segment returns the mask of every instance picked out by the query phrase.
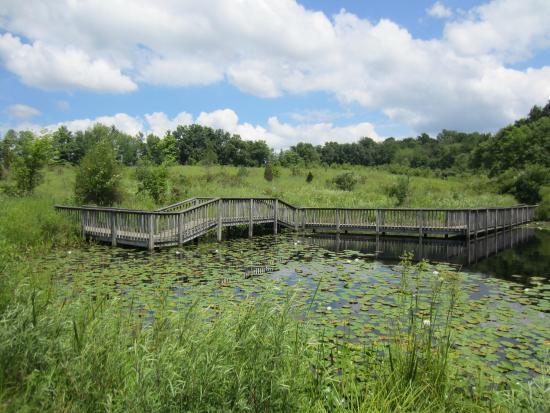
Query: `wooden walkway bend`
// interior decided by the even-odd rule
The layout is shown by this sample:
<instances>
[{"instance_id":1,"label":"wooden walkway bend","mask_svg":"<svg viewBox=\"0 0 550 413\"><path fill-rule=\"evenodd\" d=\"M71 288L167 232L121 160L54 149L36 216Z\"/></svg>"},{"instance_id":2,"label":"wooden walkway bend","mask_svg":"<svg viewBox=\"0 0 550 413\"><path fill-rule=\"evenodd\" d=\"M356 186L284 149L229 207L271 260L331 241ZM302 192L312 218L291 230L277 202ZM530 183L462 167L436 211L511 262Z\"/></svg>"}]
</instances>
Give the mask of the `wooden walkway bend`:
<instances>
[{"instance_id":1,"label":"wooden walkway bend","mask_svg":"<svg viewBox=\"0 0 550 413\"><path fill-rule=\"evenodd\" d=\"M223 227L247 225L249 237L253 237L253 224L273 224L273 230L276 235L279 226L300 230L335 231L336 233L358 231L378 234L395 233L425 235L457 235L469 238L521 225L533 220L536 206L524 205L509 207L465 209L360 208L300 208L274 198L214 198L194 197L154 211L149 211L89 206L74 207L64 206L55 206L56 210L67 215L80 225L84 236L115 245L125 245L148 248L181 245L205 234L210 231L217 231L217 239L221 241Z\"/></svg>"}]
</instances>

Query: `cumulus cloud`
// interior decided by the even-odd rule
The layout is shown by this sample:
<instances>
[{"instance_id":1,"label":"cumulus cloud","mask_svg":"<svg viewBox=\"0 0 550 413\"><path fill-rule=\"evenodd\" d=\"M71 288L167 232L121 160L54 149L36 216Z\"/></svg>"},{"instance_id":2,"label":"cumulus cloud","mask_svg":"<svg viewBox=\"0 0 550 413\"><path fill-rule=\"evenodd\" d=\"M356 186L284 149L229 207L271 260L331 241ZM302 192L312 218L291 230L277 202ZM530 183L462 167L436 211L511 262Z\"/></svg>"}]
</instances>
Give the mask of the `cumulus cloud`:
<instances>
[{"instance_id":1,"label":"cumulus cloud","mask_svg":"<svg viewBox=\"0 0 550 413\"><path fill-rule=\"evenodd\" d=\"M471 10L464 19L449 23L445 28L445 37L449 44L460 54L466 56L492 55L499 60L510 63L521 61L530 57L536 49L550 48L550 3L546 0L495 0Z\"/></svg>"},{"instance_id":2,"label":"cumulus cloud","mask_svg":"<svg viewBox=\"0 0 550 413\"><path fill-rule=\"evenodd\" d=\"M41 115L41 112L37 109L33 107L23 104L15 104L8 107L7 110L9 116L18 120L28 120L34 117Z\"/></svg>"},{"instance_id":3,"label":"cumulus cloud","mask_svg":"<svg viewBox=\"0 0 550 413\"><path fill-rule=\"evenodd\" d=\"M4 62L7 69L18 75L25 84L48 90L63 89L86 89L101 92L107 91L114 92L126 92L134 90L138 87L129 77L122 75L121 71L102 59L93 59L80 49L72 48L59 48L45 45L39 41L29 44L23 44L19 38L7 33L0 37L0 57Z\"/></svg>"},{"instance_id":4,"label":"cumulus cloud","mask_svg":"<svg viewBox=\"0 0 550 413\"><path fill-rule=\"evenodd\" d=\"M426 10L426 11L428 15L437 18L448 18L452 16L452 10L439 1L436 1L430 8Z\"/></svg>"},{"instance_id":5,"label":"cumulus cloud","mask_svg":"<svg viewBox=\"0 0 550 413\"><path fill-rule=\"evenodd\" d=\"M0 37L0 55L7 69L15 73L27 84L47 89L65 89L82 88L100 91L127 92L137 88L136 82L176 87L211 84L226 81L243 91L264 98L275 98L283 95L322 92L331 94L345 104L356 103L369 110L381 111L392 119L418 131L435 132L444 127L465 130L492 130L527 112L533 104L545 102L550 94L549 66L521 69L507 66L529 58L537 50L550 47L550 3L546 0L492 0L457 17L449 16L450 10L439 0L427 12L436 17L448 17L442 38L427 40L415 38L407 29L388 19L372 22L343 10L333 17L307 9L294 0L244 0L237 2L219 0L178 2L170 0L121 0L110 2L60 0L46 4L39 0L3 0L0 5L0 28L8 32Z\"/></svg>"},{"instance_id":6,"label":"cumulus cloud","mask_svg":"<svg viewBox=\"0 0 550 413\"><path fill-rule=\"evenodd\" d=\"M71 131L82 131L87 129L98 123L108 126L114 126L121 131L122 131L131 135L135 135L144 130L144 122L138 117L134 117L124 113L118 113L112 116L102 116L91 119L87 118L83 119L76 119L46 126L45 129L52 131L63 125L67 127ZM23 129L20 125L17 129ZM30 128L35 130L38 128Z\"/></svg>"},{"instance_id":7,"label":"cumulus cloud","mask_svg":"<svg viewBox=\"0 0 550 413\"><path fill-rule=\"evenodd\" d=\"M116 127L123 132L134 135L140 132L145 134L152 133L162 137L167 131L174 130L180 125L198 124L216 129L222 129L232 134L236 134L247 140L264 140L272 147L277 149L286 148L301 141L306 141L315 144L322 144L327 141L352 142L366 136L379 140L380 138L372 124L365 122L343 126L336 126L329 122L319 123L295 124L283 123L276 117L270 117L267 121L267 127L240 121L236 112L227 108L208 112L202 112L195 118L189 112L181 112L171 118L165 112L156 112L139 116L133 116L123 113L119 113L113 116L103 116L92 119L77 119L46 126L45 129L52 131L64 124L71 131L84 130L98 123ZM43 130L42 126L25 124L17 127L17 129L29 128L36 131Z\"/></svg>"},{"instance_id":8,"label":"cumulus cloud","mask_svg":"<svg viewBox=\"0 0 550 413\"><path fill-rule=\"evenodd\" d=\"M169 130L175 130L177 126L182 125L180 126L188 125L193 123L193 116L186 112L181 112L171 119L163 112L156 112L149 114L145 114L145 119L149 127L147 132L150 132L158 136L162 136Z\"/></svg>"}]
</instances>

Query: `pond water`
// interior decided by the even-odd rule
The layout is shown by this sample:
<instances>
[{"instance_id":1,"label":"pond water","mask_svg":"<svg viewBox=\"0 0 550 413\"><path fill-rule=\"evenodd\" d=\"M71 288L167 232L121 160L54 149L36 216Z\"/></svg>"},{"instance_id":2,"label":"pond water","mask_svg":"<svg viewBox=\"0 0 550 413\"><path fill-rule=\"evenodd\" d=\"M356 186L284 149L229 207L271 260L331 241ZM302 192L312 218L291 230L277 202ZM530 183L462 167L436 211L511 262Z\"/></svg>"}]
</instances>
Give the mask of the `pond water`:
<instances>
[{"instance_id":1,"label":"pond water","mask_svg":"<svg viewBox=\"0 0 550 413\"><path fill-rule=\"evenodd\" d=\"M395 315L396 307L395 297L400 281L398 257L405 251L413 251L416 258L428 258L435 272L443 262L462 272L464 298L458 309L454 338L455 353L463 373L485 374L494 378L524 380L541 373L543 362L547 362L550 337L549 313L550 309L550 233L531 229L516 229L499 235L471 241L386 237L321 236L288 234L229 240L222 243L206 242L181 248L166 249L150 254L145 251L92 245L71 251L58 251L44 259L43 266L50 267L60 282L67 282L68 294L117 294L139 305L140 310L147 318L155 310L161 295L168 298L169 305L178 312L200 297L200 305L215 309L225 302L237 302L248 295L267 294L274 300L286 300L291 293L298 303L307 306L318 287L311 309L312 322L322 332L324 339L333 342L344 340L361 344L384 344L390 333L388 320Z\"/></svg>"}]
</instances>

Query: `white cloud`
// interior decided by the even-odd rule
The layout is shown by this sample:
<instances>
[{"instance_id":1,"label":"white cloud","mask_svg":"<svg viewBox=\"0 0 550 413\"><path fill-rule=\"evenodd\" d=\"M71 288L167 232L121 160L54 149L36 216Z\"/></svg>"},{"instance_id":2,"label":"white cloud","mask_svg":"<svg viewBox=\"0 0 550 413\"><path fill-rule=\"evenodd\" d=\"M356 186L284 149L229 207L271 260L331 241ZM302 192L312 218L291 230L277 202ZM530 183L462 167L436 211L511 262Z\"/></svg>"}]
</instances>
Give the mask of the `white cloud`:
<instances>
[{"instance_id":1,"label":"white cloud","mask_svg":"<svg viewBox=\"0 0 550 413\"><path fill-rule=\"evenodd\" d=\"M465 56L477 56L489 54L505 62L517 62L529 58L536 49L542 49L550 47L550 2L546 0L494 0L488 3L472 9L467 15L465 19L449 23L445 28L445 38L458 53Z\"/></svg>"},{"instance_id":2,"label":"white cloud","mask_svg":"<svg viewBox=\"0 0 550 413\"><path fill-rule=\"evenodd\" d=\"M144 130L144 125L142 120L138 117L134 117L124 113L118 113L112 116L101 116L94 119L79 119L61 122L51 125L46 126L45 128L52 131L63 125L67 127L71 131L82 131L87 129L98 123L108 126L114 126L121 131L131 135L135 135ZM18 127L19 130L24 128ZM36 130L36 127L31 129Z\"/></svg>"},{"instance_id":3,"label":"white cloud","mask_svg":"<svg viewBox=\"0 0 550 413\"><path fill-rule=\"evenodd\" d=\"M365 122L343 126L336 126L328 122L295 124L283 123L276 117L270 117L265 126L240 121L235 111L226 108L209 112L202 112L195 118L187 112L182 112L171 118L163 112L156 112L139 116L133 116L123 113L119 113L112 116L102 116L92 119L77 119L49 125L44 127L27 123L18 125L15 129L29 129L38 132L43 129L54 130L63 124L71 131L84 130L91 127L98 122L108 126L114 126L118 129L128 134L135 135L141 132L145 134L152 133L162 137L169 130L173 131L180 125L198 124L216 129L222 129L232 134L236 134L245 140L265 140L269 146L278 149L287 148L299 142L309 142L313 144L322 144L327 141L352 142L367 136L379 141L380 138L372 124Z\"/></svg>"},{"instance_id":4,"label":"white cloud","mask_svg":"<svg viewBox=\"0 0 550 413\"><path fill-rule=\"evenodd\" d=\"M33 107L23 104L15 104L8 107L7 111L10 117L20 120L27 120L37 116L41 115L41 112L37 109Z\"/></svg>"},{"instance_id":5,"label":"white cloud","mask_svg":"<svg viewBox=\"0 0 550 413\"><path fill-rule=\"evenodd\" d=\"M167 131L171 130L175 130L177 126L182 125L180 126L188 125L193 123L193 116L186 112L182 112L177 115L171 119L163 112L153 112L155 113L147 114L144 116L149 126L147 133L148 132L152 133L158 136L163 136Z\"/></svg>"},{"instance_id":6,"label":"white cloud","mask_svg":"<svg viewBox=\"0 0 550 413\"><path fill-rule=\"evenodd\" d=\"M440 1L436 1L430 8L426 10L427 14L430 16L437 18L448 18L452 16L452 10L441 2Z\"/></svg>"},{"instance_id":7,"label":"white cloud","mask_svg":"<svg viewBox=\"0 0 550 413\"><path fill-rule=\"evenodd\" d=\"M128 92L136 89L137 85L128 77L121 74L120 70L114 67L103 59L93 59L80 49L72 48L59 48L45 45L39 41L35 41L32 45L22 43L19 38L7 33L0 36L0 58L4 61L6 68L18 75L25 84L48 90L63 89L86 89L94 91Z\"/></svg>"},{"instance_id":8,"label":"white cloud","mask_svg":"<svg viewBox=\"0 0 550 413\"><path fill-rule=\"evenodd\" d=\"M247 93L266 98L320 91L331 94L345 104L356 103L371 111L379 111L417 131L435 132L444 127L465 130L493 130L513 120L513 116L525 114L534 103L544 104L550 94L549 66L520 70L506 65L528 58L538 50L550 47L550 2L546 0L492 0L457 17L446 16L449 11L442 2L436 2L428 12L452 19L446 23L443 37L426 41L413 37L409 31L386 18L374 23L343 10L330 18L322 13L308 10L293 0L190 1L156 0L119 0L111 2L57 0L46 4L39 0L3 0L0 4L0 28L8 32L0 37L0 54L7 69L17 74L25 83L47 89L87 88L91 90L121 92L135 90L137 82L177 87L226 81Z\"/></svg>"}]
</instances>

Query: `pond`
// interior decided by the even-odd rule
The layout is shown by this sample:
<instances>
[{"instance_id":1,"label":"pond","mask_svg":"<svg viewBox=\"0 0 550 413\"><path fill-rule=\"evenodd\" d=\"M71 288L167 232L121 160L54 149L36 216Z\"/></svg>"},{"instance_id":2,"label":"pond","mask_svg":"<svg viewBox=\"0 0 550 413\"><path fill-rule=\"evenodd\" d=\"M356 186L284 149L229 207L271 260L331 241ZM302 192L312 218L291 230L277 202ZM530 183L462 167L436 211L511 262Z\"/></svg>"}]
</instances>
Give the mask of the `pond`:
<instances>
[{"instance_id":1,"label":"pond","mask_svg":"<svg viewBox=\"0 0 550 413\"><path fill-rule=\"evenodd\" d=\"M312 322L322 333L325 340L332 342L343 340L360 344L383 346L389 335L389 318L395 315L395 296L399 283L399 257L405 251L412 251L417 259L424 258L430 261L434 272L442 262L462 272L464 299L459 307L455 324L454 344L457 363L464 374L484 374L496 380L524 380L542 373L542 364L547 361L550 338L549 314L550 310L550 232L521 228L473 241L420 238L328 236L286 234L261 236L250 239L232 239L221 243L207 242L150 253L145 251L92 245L71 251L58 251L44 259L43 265L51 268L59 282L67 282L68 294L117 294L137 304L144 317L150 317L163 297L176 312L183 309L199 298L200 305L216 309L226 301L237 302L248 295L267 294L274 300L286 300L292 293L293 299L306 306L317 290L311 309Z\"/></svg>"}]
</instances>

